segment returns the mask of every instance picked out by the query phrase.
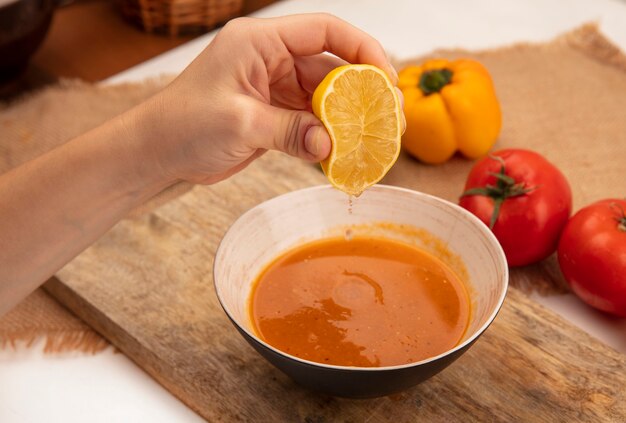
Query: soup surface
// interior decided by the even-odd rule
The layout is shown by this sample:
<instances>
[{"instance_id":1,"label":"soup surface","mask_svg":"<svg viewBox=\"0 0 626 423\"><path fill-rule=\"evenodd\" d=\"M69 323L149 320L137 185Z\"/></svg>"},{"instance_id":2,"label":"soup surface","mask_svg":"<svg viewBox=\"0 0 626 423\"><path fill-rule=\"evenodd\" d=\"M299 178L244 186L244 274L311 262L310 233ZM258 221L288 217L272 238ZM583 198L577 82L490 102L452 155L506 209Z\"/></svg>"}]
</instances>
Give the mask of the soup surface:
<instances>
[{"instance_id":1,"label":"soup surface","mask_svg":"<svg viewBox=\"0 0 626 423\"><path fill-rule=\"evenodd\" d=\"M410 245L386 239L353 237L350 241L344 238L329 238L300 246L277 258L260 274L253 287L249 304L250 317L257 335L267 343L282 351L306 360L335 365L367 367L399 365L413 362L437 355L458 344L468 325L470 311L469 298L463 282L443 262L426 252Z\"/></svg>"}]
</instances>

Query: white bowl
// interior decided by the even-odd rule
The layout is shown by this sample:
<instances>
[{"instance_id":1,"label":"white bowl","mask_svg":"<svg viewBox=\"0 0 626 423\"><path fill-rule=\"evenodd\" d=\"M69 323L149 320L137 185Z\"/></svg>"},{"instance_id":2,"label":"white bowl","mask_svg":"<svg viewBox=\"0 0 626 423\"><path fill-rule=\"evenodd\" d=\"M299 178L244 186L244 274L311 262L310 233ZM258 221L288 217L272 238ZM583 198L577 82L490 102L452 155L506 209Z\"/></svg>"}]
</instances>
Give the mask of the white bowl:
<instances>
[{"instance_id":1,"label":"white bowl","mask_svg":"<svg viewBox=\"0 0 626 423\"><path fill-rule=\"evenodd\" d=\"M369 397L387 395L408 388L434 375L455 360L481 335L494 319L504 300L508 284L508 269L505 256L498 242L489 229L473 215L457 205L429 195L402 188L377 185L366 191L350 205L347 195L329 186L318 186L288 193L269 200L247 211L229 228L217 250L214 266L214 282L219 301L234 325L249 343L267 359L303 386L333 395L352 397ZM252 284L262 269L275 258L291 248L308 241L344 234L349 228L355 236L361 234L383 236L412 243L430 252L444 261L466 282L470 292L472 310L470 324L461 342L453 348L435 357L405 365L367 368L329 365L308 361L285 353L260 340L253 331L248 312L248 300Z\"/></svg>"}]
</instances>

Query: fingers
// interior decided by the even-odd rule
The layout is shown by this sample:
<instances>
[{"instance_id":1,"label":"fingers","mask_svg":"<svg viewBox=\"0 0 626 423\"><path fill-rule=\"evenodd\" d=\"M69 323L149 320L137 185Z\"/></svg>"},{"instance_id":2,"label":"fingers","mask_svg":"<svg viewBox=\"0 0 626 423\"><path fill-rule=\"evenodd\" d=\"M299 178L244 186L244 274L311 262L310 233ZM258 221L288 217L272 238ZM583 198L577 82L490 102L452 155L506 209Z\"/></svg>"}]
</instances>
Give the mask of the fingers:
<instances>
[{"instance_id":1,"label":"fingers","mask_svg":"<svg viewBox=\"0 0 626 423\"><path fill-rule=\"evenodd\" d=\"M312 94L319 84L329 72L338 67L348 63L344 60L332 55L324 53L311 56L294 57L295 66L299 81L302 88L309 93Z\"/></svg>"},{"instance_id":2,"label":"fingers","mask_svg":"<svg viewBox=\"0 0 626 423\"><path fill-rule=\"evenodd\" d=\"M271 104L279 107L302 110L310 107L310 102L311 96L316 88L325 76L331 71L337 67L347 64L347 62L335 56L326 53L322 54L309 56L297 56L293 58L293 68L285 75L271 84Z\"/></svg>"},{"instance_id":3,"label":"fingers","mask_svg":"<svg viewBox=\"0 0 626 423\"><path fill-rule=\"evenodd\" d=\"M288 73L271 84L270 89L270 101L272 105L279 107L291 109L305 109L310 100L311 95L302 88L297 70L294 65Z\"/></svg>"},{"instance_id":4,"label":"fingers","mask_svg":"<svg viewBox=\"0 0 626 423\"><path fill-rule=\"evenodd\" d=\"M312 56L327 51L351 63L365 63L374 65L386 71L394 84L398 82L397 73L388 61L385 52L378 41L363 31L336 17L328 14L301 14L265 20L265 24L269 25L277 31L283 43L293 56Z\"/></svg>"},{"instance_id":5,"label":"fingers","mask_svg":"<svg viewBox=\"0 0 626 423\"><path fill-rule=\"evenodd\" d=\"M254 148L274 149L305 160L317 162L326 158L330 152L331 142L328 134L322 123L311 112L283 109L264 104L258 104L259 122L263 122L262 132L255 140L258 144Z\"/></svg>"}]
</instances>

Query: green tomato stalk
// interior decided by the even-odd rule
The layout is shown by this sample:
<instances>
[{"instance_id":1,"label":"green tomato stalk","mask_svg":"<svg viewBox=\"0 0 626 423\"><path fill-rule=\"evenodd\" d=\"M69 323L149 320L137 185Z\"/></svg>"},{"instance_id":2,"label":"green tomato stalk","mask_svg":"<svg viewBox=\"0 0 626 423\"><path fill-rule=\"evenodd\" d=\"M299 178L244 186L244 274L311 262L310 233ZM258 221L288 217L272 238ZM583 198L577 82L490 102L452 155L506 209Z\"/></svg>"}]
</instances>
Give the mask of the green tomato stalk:
<instances>
[{"instance_id":1,"label":"green tomato stalk","mask_svg":"<svg viewBox=\"0 0 626 423\"><path fill-rule=\"evenodd\" d=\"M464 192L461 196L467 196L480 195L489 197L494 200L494 209L490 221L489 226L492 231L499 216L501 207L506 199L525 195L538 187L526 187L524 182L518 183L510 176L506 174L505 163L501 157L491 155L488 157L501 163L501 167L499 173L490 172L489 174L495 177L497 181L496 186L488 184L483 187L472 188Z\"/></svg>"}]
</instances>

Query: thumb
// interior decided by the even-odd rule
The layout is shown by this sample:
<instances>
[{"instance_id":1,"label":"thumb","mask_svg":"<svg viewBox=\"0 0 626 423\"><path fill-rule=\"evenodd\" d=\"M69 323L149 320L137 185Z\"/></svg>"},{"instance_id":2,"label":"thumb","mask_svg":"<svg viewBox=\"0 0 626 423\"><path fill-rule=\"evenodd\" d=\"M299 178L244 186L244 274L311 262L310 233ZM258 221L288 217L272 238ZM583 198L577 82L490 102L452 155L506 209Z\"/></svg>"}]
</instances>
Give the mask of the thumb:
<instances>
[{"instance_id":1,"label":"thumb","mask_svg":"<svg viewBox=\"0 0 626 423\"><path fill-rule=\"evenodd\" d=\"M267 135L265 142L269 144L263 147L281 151L295 157L310 161L320 161L326 158L330 152L331 146L330 138L325 128L320 120L311 113L304 111L288 110L268 105L266 106L268 129L271 133Z\"/></svg>"}]
</instances>

